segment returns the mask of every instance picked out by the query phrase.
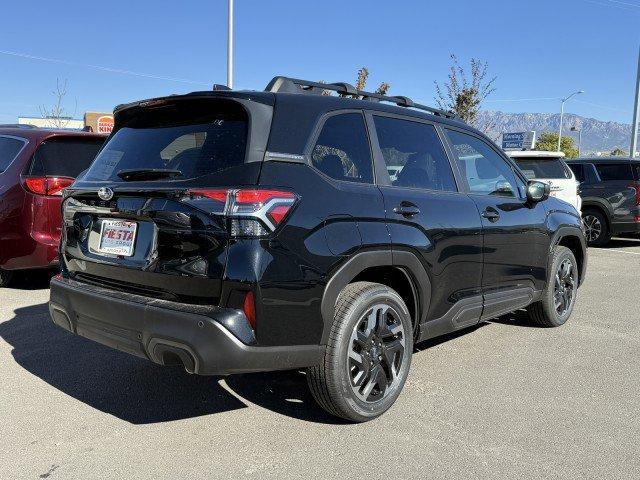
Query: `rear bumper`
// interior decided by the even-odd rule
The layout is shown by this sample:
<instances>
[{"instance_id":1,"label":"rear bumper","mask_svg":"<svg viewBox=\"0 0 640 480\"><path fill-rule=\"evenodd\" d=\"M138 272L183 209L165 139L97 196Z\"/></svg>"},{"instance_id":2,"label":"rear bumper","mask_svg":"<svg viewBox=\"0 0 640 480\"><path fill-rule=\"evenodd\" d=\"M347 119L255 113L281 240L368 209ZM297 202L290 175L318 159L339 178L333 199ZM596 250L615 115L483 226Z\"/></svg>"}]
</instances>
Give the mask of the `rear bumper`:
<instances>
[{"instance_id":1,"label":"rear bumper","mask_svg":"<svg viewBox=\"0 0 640 480\"><path fill-rule=\"evenodd\" d=\"M109 290L84 284L58 276L51 280L51 294L49 309L53 322L64 329L110 347L148 359L159 364L175 364L179 358L189 372L204 375L218 375L299 368L316 365L320 358L320 346L316 345L263 347L244 343L253 337L246 332L246 319L241 311L226 308L193 306L185 309L176 309L174 303Z\"/></svg>"},{"instance_id":2,"label":"rear bumper","mask_svg":"<svg viewBox=\"0 0 640 480\"><path fill-rule=\"evenodd\" d=\"M3 243L0 248L7 250L3 253L4 263L0 258L0 267L9 270L20 270L24 269L58 267L58 244L54 244L29 237L24 239Z\"/></svg>"}]
</instances>

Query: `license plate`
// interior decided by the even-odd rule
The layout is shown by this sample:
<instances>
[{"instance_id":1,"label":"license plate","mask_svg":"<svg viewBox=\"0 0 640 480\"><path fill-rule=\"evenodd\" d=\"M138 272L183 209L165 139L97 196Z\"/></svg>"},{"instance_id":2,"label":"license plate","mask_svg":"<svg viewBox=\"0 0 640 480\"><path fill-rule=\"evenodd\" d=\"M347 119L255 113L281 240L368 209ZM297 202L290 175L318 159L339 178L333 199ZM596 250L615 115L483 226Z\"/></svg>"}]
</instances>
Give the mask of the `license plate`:
<instances>
[{"instance_id":1,"label":"license plate","mask_svg":"<svg viewBox=\"0 0 640 480\"><path fill-rule=\"evenodd\" d=\"M122 256L132 256L134 251L134 244L137 227L137 223L123 220L102 220L100 242L98 252Z\"/></svg>"}]
</instances>

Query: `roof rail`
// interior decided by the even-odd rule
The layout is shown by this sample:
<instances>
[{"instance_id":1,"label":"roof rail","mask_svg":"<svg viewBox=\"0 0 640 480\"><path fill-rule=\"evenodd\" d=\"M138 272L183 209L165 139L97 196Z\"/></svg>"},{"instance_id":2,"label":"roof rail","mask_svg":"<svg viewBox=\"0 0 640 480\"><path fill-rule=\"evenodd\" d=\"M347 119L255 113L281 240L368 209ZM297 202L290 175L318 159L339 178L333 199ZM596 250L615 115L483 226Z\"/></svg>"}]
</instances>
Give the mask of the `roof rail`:
<instances>
[{"instance_id":1,"label":"roof rail","mask_svg":"<svg viewBox=\"0 0 640 480\"><path fill-rule=\"evenodd\" d=\"M5 128L13 128L26 129L30 129L37 128L35 125L29 124L0 124L0 127Z\"/></svg>"},{"instance_id":2,"label":"roof rail","mask_svg":"<svg viewBox=\"0 0 640 480\"><path fill-rule=\"evenodd\" d=\"M396 104L396 105L425 111L432 114L449 118L458 118L454 113L416 103L409 98L404 96L392 96L358 90L354 86L344 82L324 83L291 78L283 76L276 76L270 81L265 90L269 92L298 93L304 93L320 95L325 91L334 91L341 95L346 96L360 97L364 100L377 102L382 101Z\"/></svg>"}]
</instances>

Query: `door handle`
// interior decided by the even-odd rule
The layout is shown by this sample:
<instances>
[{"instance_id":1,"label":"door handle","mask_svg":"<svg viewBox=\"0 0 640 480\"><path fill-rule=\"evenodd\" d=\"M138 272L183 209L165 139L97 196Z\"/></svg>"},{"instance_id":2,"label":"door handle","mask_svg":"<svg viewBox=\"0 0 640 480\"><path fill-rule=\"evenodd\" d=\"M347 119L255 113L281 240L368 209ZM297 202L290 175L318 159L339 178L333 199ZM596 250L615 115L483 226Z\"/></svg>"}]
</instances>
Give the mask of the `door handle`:
<instances>
[{"instance_id":1,"label":"door handle","mask_svg":"<svg viewBox=\"0 0 640 480\"><path fill-rule=\"evenodd\" d=\"M392 210L397 214L402 215L406 217L411 217L416 215L420 213L419 208L415 205L411 203L407 202L403 202Z\"/></svg>"},{"instance_id":2,"label":"door handle","mask_svg":"<svg viewBox=\"0 0 640 480\"><path fill-rule=\"evenodd\" d=\"M496 222L500 217L500 215L498 211L491 207L488 207L483 211L481 215L483 217L491 222Z\"/></svg>"}]
</instances>

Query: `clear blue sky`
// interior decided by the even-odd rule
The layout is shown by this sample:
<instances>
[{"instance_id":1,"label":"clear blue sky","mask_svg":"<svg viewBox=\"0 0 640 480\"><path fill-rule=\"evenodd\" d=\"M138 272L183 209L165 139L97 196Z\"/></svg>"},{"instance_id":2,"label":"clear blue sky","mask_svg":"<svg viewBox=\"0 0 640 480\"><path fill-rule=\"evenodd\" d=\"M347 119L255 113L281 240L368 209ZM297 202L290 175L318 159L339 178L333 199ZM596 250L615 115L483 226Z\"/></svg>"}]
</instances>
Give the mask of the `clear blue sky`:
<instances>
[{"instance_id":1,"label":"clear blue sky","mask_svg":"<svg viewBox=\"0 0 640 480\"><path fill-rule=\"evenodd\" d=\"M600 119L631 122L635 76L640 38L640 0L554 0L362 1L325 0L321 2L236 0L235 88L262 89L273 75L282 74L317 80L354 82L358 67L369 67L371 87L383 80L392 84L391 93L406 95L425 103L434 104L434 80L445 80L452 52L466 63L472 56L489 62L490 73L497 76L496 89L484 108L515 112L558 112L560 100L549 100L583 88L587 93L568 103L567 111ZM226 0L151 1L139 0L98 2L67 0L63 2L9 2L3 6L0 21L0 100L0 122L15 122L18 115L37 115L39 104L52 104L56 78L68 79L67 111L80 116L87 110L111 110L116 104L148 97L205 89L209 84L226 82ZM194 81L202 85L93 69L84 64ZM61 60L74 65L12 56L8 52ZM362 4L361 12L352 8Z\"/></svg>"}]
</instances>

